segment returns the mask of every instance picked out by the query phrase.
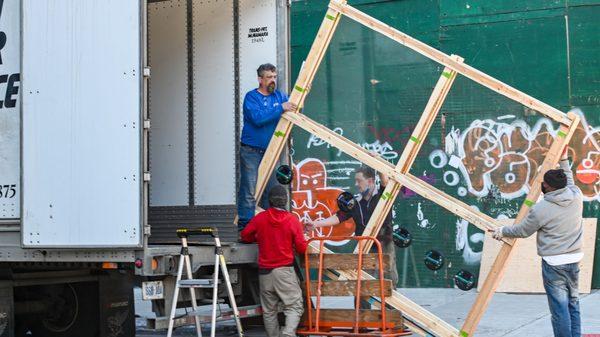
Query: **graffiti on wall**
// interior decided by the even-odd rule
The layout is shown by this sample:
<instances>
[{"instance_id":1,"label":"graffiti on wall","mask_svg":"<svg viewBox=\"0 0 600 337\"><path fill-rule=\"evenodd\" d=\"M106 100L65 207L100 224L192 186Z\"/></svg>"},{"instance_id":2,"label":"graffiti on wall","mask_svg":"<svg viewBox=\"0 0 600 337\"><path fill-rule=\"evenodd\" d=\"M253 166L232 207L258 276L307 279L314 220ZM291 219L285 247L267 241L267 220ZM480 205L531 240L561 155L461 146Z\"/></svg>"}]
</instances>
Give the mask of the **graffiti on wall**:
<instances>
[{"instance_id":1,"label":"graffiti on wall","mask_svg":"<svg viewBox=\"0 0 600 337\"><path fill-rule=\"evenodd\" d=\"M456 194L464 197L468 192L479 197L486 197L497 188L501 198L509 200L523 196L528 192L530 184L543 161L550 145L557 132L550 120L546 118L539 119L532 127L524 121L509 115L495 119L475 120L464 130L453 128L445 137L445 148L432 151L429 156L430 164L435 168L444 170L444 183L449 186L457 186ZM572 159L577 184L582 190L587 201L600 200L600 129L589 126L582 114L582 121L576 130L570 143L569 154ZM466 187L458 185L462 181L466 182Z\"/></svg>"},{"instance_id":2,"label":"graffiti on wall","mask_svg":"<svg viewBox=\"0 0 600 337\"><path fill-rule=\"evenodd\" d=\"M316 158L306 158L294 164L294 180L292 184L292 211L301 221L326 219L336 213L338 209L336 199L340 193L351 189L354 183L353 174L354 170L362 164L357 160L340 160L322 161ZM376 140L372 142L364 142L359 145L367 150L375 152L387 160L395 160L399 155L388 141ZM350 219L336 226L321 228L313 234L320 236L348 236L354 234L355 226L354 220ZM311 134L306 145L307 149L322 147L330 148L329 144L317 136ZM344 130L338 127L332 130L340 135L344 135ZM336 243L328 240L328 244L342 245L347 242ZM342 152L338 151L335 157L342 157Z\"/></svg>"},{"instance_id":3,"label":"graffiti on wall","mask_svg":"<svg viewBox=\"0 0 600 337\"><path fill-rule=\"evenodd\" d=\"M328 173L323 162L314 158L307 158L294 165L294 180L292 183L292 211L303 224L310 220L314 221L325 219L335 214L338 210L336 200L339 194L345 190L338 187L332 187L328 186ZM312 234L320 237L341 236L349 236L353 234L355 229L355 222L351 219L336 226L319 228ZM346 242L338 242L328 241L328 244L342 245Z\"/></svg>"},{"instance_id":4,"label":"graffiti on wall","mask_svg":"<svg viewBox=\"0 0 600 337\"><path fill-rule=\"evenodd\" d=\"M542 118L532 125L510 114L495 119L475 120L465 129L452 128L446 135L442 147L429 152L429 163L435 170L423 173L420 178L430 184L437 185L440 180L447 186L455 188L455 193L460 197L471 195L481 198L492 198L499 211L497 216L503 218L513 218L516 214L509 201L527 194L529 185L542 162L553 139L556 135L557 129L549 119ZM351 190L354 184L353 172L361 163L355 160L342 160L342 151L336 151L333 160L325 161L315 158L305 158L294 165L295 177L293 184L293 211L301 221L324 219L334 214L337 210L336 197L343 191ZM582 114L582 121L571 140L569 154L573 161L576 181L588 201L600 199L600 128L590 127ZM480 233L469 233L469 225L464 219L456 219L455 247L467 264L477 264L481 259L481 250L472 248L482 243L484 236ZM390 161L398 159L399 153L394 147L405 134L404 129L397 131L383 130L369 130L375 135L383 136L374 141L359 143L363 148L374 151ZM437 227L436 219L427 215L419 201L409 204L415 209L413 214L404 212L401 219L396 219L397 214L393 213L394 219L406 223L414 223L424 231ZM355 223L350 220L338 226L327 228L315 234L322 236L341 235L353 235ZM331 146L317 136L311 135L306 144L306 149ZM415 192L402 188L399 201L416 197ZM333 130L342 136L345 131L338 127Z\"/></svg>"}]
</instances>

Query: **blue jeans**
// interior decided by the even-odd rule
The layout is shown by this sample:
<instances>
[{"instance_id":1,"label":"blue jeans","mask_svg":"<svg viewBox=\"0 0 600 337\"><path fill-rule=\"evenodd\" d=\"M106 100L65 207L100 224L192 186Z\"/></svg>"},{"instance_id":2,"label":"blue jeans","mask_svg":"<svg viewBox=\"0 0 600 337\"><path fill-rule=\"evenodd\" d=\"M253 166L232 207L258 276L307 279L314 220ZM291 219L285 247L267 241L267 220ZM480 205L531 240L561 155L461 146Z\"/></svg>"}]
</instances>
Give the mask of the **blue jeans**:
<instances>
[{"instance_id":1,"label":"blue jeans","mask_svg":"<svg viewBox=\"0 0 600 337\"><path fill-rule=\"evenodd\" d=\"M238 229L242 230L254 215L256 206L256 202L254 196L257 181L258 169L265 152L264 150L242 144L240 147L240 184L238 192L237 204L238 218ZM266 188L261 198L260 207L264 209L268 209L268 192L277 182L273 174L269 180Z\"/></svg>"},{"instance_id":2,"label":"blue jeans","mask_svg":"<svg viewBox=\"0 0 600 337\"><path fill-rule=\"evenodd\" d=\"M578 288L579 267L577 263L554 266L549 265L546 261L542 260L542 273L544 285L547 294L550 311L552 316L551 320L555 337L581 337L581 329Z\"/></svg>"}]
</instances>

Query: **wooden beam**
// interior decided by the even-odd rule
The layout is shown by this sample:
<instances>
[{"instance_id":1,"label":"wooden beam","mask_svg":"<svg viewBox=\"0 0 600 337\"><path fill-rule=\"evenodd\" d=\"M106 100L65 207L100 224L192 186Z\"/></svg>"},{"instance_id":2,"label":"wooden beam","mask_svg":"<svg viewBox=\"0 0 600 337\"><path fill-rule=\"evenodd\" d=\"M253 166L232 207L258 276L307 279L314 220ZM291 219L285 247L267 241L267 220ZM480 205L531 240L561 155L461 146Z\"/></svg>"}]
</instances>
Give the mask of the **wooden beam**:
<instances>
[{"instance_id":1,"label":"wooden beam","mask_svg":"<svg viewBox=\"0 0 600 337\"><path fill-rule=\"evenodd\" d=\"M444 68L430 97L422 115L411 135L410 139L403 151L401 156L396 166L396 171L403 174L408 173L433 123L445 100L456 77L457 72L449 68ZM367 225L364 230L362 235L367 236L377 236L401 189L402 185L394 181L389 181ZM369 252L373 243L368 241L363 247L363 252ZM455 55L450 56L460 62L462 62L462 58ZM359 247L354 248L354 254L358 253Z\"/></svg>"},{"instance_id":2,"label":"wooden beam","mask_svg":"<svg viewBox=\"0 0 600 337\"><path fill-rule=\"evenodd\" d=\"M571 125L572 119L568 118L564 113L547 104L524 93L480 71L466 64L456 61L446 54L380 21L346 4L331 2L329 7L358 22L386 36L443 65L452 69L470 79L532 109L537 111L562 124L567 126Z\"/></svg>"},{"instance_id":3,"label":"wooden beam","mask_svg":"<svg viewBox=\"0 0 600 337\"><path fill-rule=\"evenodd\" d=\"M355 309L320 309L320 327L351 327L354 321L355 313ZM380 310L360 309L359 314L359 322L368 323L374 323L367 326L375 327L380 326L382 319ZM386 321L394 324L395 328L402 326L402 317L400 313L396 311L387 309L386 314ZM314 318L316 314L316 310L312 308L313 313L312 314ZM364 327L368 325L360 325Z\"/></svg>"},{"instance_id":4,"label":"wooden beam","mask_svg":"<svg viewBox=\"0 0 600 337\"><path fill-rule=\"evenodd\" d=\"M332 281L323 281L321 288L321 296L354 296L356 293L356 288L357 282L354 280L334 280ZM361 280L361 292L360 296L370 296L379 297L381 287L378 279L376 280ZM384 294L387 298L392 295L392 280L384 280ZM317 289L318 281L311 281L310 286L311 294L316 297L317 294ZM304 291L305 286L303 283L302 287ZM338 255L336 254L327 254L330 255Z\"/></svg>"},{"instance_id":5,"label":"wooden beam","mask_svg":"<svg viewBox=\"0 0 600 337\"><path fill-rule=\"evenodd\" d=\"M510 246L503 244L479 293L461 329L461 337L467 337L473 335L490 302L492 297L500 282L504 273L506 265L510 258L514 246ZM568 144L574 133L581 118L577 114L569 113L569 116L573 121L569 128L563 125L559 128L558 134L547 153L544 161L530 186L530 190L514 222L518 223L526 217L531 207L537 201L541 191L541 184L545 172L550 169L554 168L559 160L563 150Z\"/></svg>"},{"instance_id":6,"label":"wooden beam","mask_svg":"<svg viewBox=\"0 0 600 337\"><path fill-rule=\"evenodd\" d=\"M358 145L304 115L286 112L282 116L296 125L317 136L331 145L341 150L347 154L380 172L385 174L400 184L407 187L423 197L436 203L483 230L492 229L500 227L496 220L471 208L470 206L433 187L419 179L409 174L402 174L396 171L392 164L379 157L374 157L367 151ZM503 239L505 243L512 245L514 240L510 239Z\"/></svg>"},{"instance_id":7,"label":"wooden beam","mask_svg":"<svg viewBox=\"0 0 600 337\"><path fill-rule=\"evenodd\" d=\"M392 296L386 299L386 304L398 310L409 320L422 329L437 337L459 337L459 331L457 329L409 299L396 290L392 290ZM325 271L325 275L334 280L338 279L355 280L357 277L357 271ZM314 253L319 253L319 243L312 241L309 246L310 251ZM361 271L361 279L368 280L374 280L375 278L367 272ZM327 254L333 254L332 251L324 247L323 252Z\"/></svg>"},{"instance_id":8,"label":"wooden beam","mask_svg":"<svg viewBox=\"0 0 600 337\"><path fill-rule=\"evenodd\" d=\"M323 269L349 270L356 270L358 263L358 255L349 253L344 254L324 254L323 259ZM366 254L363 254L363 270L373 270L379 268L378 255L373 253ZM312 268L319 268L319 254L309 254L309 266ZM382 255L383 261L383 269L386 270L390 268L389 259L390 261L390 256L386 254ZM305 265L304 256L300 256L300 266L304 267Z\"/></svg>"},{"instance_id":9,"label":"wooden beam","mask_svg":"<svg viewBox=\"0 0 600 337\"><path fill-rule=\"evenodd\" d=\"M430 337L432 336L418 326L411 322L407 320L404 320L403 322L406 328L410 330L413 334L416 334L420 336L426 337Z\"/></svg>"},{"instance_id":10,"label":"wooden beam","mask_svg":"<svg viewBox=\"0 0 600 337\"><path fill-rule=\"evenodd\" d=\"M310 88L317 70L321 62L337 26L339 22L341 15L338 11L330 8L326 13L318 32L296 81L289 97L289 102L294 103L297 107L302 107L303 103ZM291 133L292 125L290 122L282 118L278 123L258 170L256 189L254 194L255 200L259 201L264 191L268 181L283 150ZM342 5L347 2L344 0L333 0L330 2ZM300 113L295 110L294 114Z\"/></svg>"},{"instance_id":11,"label":"wooden beam","mask_svg":"<svg viewBox=\"0 0 600 337\"><path fill-rule=\"evenodd\" d=\"M404 328L409 330L414 334L425 337L431 337L433 336L416 324L412 322L404 315L403 316L403 322L405 326ZM371 309L380 309L380 302L377 301L377 298L373 297L372 297L375 301L371 303Z\"/></svg>"}]
</instances>

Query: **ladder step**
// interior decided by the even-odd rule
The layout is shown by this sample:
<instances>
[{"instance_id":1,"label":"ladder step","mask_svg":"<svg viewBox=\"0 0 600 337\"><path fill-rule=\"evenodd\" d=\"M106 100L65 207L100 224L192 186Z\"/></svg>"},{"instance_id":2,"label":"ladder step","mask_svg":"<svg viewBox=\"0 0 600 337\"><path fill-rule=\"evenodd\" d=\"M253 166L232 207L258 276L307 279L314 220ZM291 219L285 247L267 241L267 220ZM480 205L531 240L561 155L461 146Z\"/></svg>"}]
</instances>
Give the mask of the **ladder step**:
<instances>
[{"instance_id":1,"label":"ladder step","mask_svg":"<svg viewBox=\"0 0 600 337\"><path fill-rule=\"evenodd\" d=\"M213 280L211 279L188 279L186 280L180 280L178 284L179 288L213 288Z\"/></svg>"}]
</instances>

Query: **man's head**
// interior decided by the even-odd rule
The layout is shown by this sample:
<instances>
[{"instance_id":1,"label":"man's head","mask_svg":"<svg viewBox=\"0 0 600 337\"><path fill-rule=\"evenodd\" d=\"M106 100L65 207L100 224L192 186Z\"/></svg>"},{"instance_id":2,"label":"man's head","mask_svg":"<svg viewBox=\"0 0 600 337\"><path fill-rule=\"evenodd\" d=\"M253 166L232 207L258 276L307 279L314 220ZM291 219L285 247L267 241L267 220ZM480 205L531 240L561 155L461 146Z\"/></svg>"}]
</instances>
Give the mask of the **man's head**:
<instances>
[{"instance_id":1,"label":"man's head","mask_svg":"<svg viewBox=\"0 0 600 337\"><path fill-rule=\"evenodd\" d=\"M368 166L363 165L355 170L355 185L358 189L361 194L365 197L369 195L373 190L375 186L375 170Z\"/></svg>"},{"instance_id":2,"label":"man's head","mask_svg":"<svg viewBox=\"0 0 600 337\"><path fill-rule=\"evenodd\" d=\"M259 83L259 88L266 92L270 93L274 92L277 86L277 70L275 66L269 63L267 63L259 66L257 70L258 79Z\"/></svg>"},{"instance_id":3,"label":"man's head","mask_svg":"<svg viewBox=\"0 0 600 337\"><path fill-rule=\"evenodd\" d=\"M269 191L268 198L270 206L273 207L284 209L286 208L288 201L288 192L286 188L280 185L276 185Z\"/></svg>"},{"instance_id":4,"label":"man's head","mask_svg":"<svg viewBox=\"0 0 600 337\"><path fill-rule=\"evenodd\" d=\"M556 169L552 170L548 170L544 175L542 186L542 192L545 193L551 192L566 187L567 183L567 179L565 174L562 169Z\"/></svg>"}]
</instances>

